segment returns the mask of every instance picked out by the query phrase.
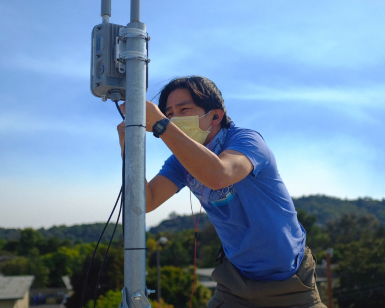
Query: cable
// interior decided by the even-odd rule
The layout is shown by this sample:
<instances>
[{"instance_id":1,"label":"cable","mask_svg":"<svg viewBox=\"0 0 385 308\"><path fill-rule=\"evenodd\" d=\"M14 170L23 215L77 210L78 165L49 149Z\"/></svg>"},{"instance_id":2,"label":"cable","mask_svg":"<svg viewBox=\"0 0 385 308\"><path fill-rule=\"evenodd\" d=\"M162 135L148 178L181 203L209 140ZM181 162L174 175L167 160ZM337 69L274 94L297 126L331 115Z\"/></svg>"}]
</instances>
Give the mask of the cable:
<instances>
[{"instance_id":1,"label":"cable","mask_svg":"<svg viewBox=\"0 0 385 308\"><path fill-rule=\"evenodd\" d=\"M118 111L121 116L124 122L125 118L125 117L122 112L118 104L118 101L116 101L114 102L116 107L117 107Z\"/></svg>"},{"instance_id":2,"label":"cable","mask_svg":"<svg viewBox=\"0 0 385 308\"><path fill-rule=\"evenodd\" d=\"M101 240L104 233L107 227L116 208L116 206L122 194L122 186L119 193L119 194L112 211L109 217L101 234L98 241L93 253L90 263L88 268L86 277L82 294L82 296L80 304L80 308L84 307L83 306L84 301L85 291L87 285L91 267L95 256L96 252Z\"/></svg>"},{"instance_id":3,"label":"cable","mask_svg":"<svg viewBox=\"0 0 385 308\"><path fill-rule=\"evenodd\" d=\"M109 244L105 253L104 257L99 273L97 283L95 289L94 304L94 308L96 307L97 293L100 280L103 268L112 242L113 238L115 234L120 217L122 209L123 202L121 200L121 205L119 211L117 221L116 221L112 236L111 237Z\"/></svg>"},{"instance_id":4,"label":"cable","mask_svg":"<svg viewBox=\"0 0 385 308\"><path fill-rule=\"evenodd\" d=\"M194 225L195 230L194 249L194 266L193 283L191 296L190 303L190 308L192 307L192 303L193 297L196 281L196 262L197 256L196 258L197 252L197 236L202 209L203 202L203 198L205 187L206 186L202 185L202 192L200 205L200 210L199 214L198 221L196 222L192 207L191 188L190 181L188 176L188 172L186 169L186 176L190 191L190 201L191 209ZM209 148L211 152L212 141L213 137L211 136L210 146Z\"/></svg>"},{"instance_id":5,"label":"cable","mask_svg":"<svg viewBox=\"0 0 385 308\"><path fill-rule=\"evenodd\" d=\"M102 263L101 268L99 272L98 280L95 291L95 297L97 293L97 289L103 266L113 238L120 216L122 208L124 209L124 203L122 195L124 196L124 151L123 152L123 180L118 197L111 213L99 238L95 248L92 256L90 262L87 272L83 290L80 304L80 308L82 308L84 302L85 292L89 277L90 272L94 259L97 250L101 240L107 227L116 208L118 202L121 197L121 204L119 212L117 221L112 235L110 241L109 245ZM118 106L118 101L114 101L115 105L117 108L119 113L124 121L125 117L120 109L119 104ZM123 223L123 237L124 235L124 220L122 217ZM96 297L94 303L94 308L96 303Z\"/></svg>"}]
</instances>

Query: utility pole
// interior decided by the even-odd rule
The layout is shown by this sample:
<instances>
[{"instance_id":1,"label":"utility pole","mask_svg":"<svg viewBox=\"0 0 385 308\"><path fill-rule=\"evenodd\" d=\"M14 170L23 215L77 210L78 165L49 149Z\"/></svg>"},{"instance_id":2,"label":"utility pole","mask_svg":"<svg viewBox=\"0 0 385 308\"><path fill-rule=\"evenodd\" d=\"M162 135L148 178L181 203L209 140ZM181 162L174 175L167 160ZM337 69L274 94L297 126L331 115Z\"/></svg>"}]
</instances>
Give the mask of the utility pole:
<instances>
[{"instance_id":1,"label":"utility pole","mask_svg":"<svg viewBox=\"0 0 385 308\"><path fill-rule=\"evenodd\" d=\"M111 15L111 0L101 0L101 9L102 23L94 27L92 34L91 73L91 91L96 97L100 97L104 101L110 99L117 104L121 100L126 100L125 125L125 144L123 188L124 208L123 213L124 235L124 282L122 308L151 308L147 296L150 292L145 285L145 276L146 270L145 265L146 249L145 226L145 152L146 117L146 99L148 54L147 48L149 37L146 31L146 25L140 21L140 0L131 0L130 11L130 22L125 26L109 23Z\"/></svg>"},{"instance_id":2,"label":"utility pole","mask_svg":"<svg viewBox=\"0 0 385 308\"><path fill-rule=\"evenodd\" d=\"M140 0L131 0L130 24L120 29L119 35L125 38L125 51L120 55L125 59L126 87L125 145L125 171L124 202L125 206L124 211L124 286L128 299L128 307L151 307L146 297L145 272L146 241L145 236L145 144L146 122L146 92L147 40L146 24L140 22Z\"/></svg>"},{"instance_id":3,"label":"utility pole","mask_svg":"<svg viewBox=\"0 0 385 308\"><path fill-rule=\"evenodd\" d=\"M157 291L158 307L162 306L161 305L161 277L160 258L160 251L159 247L160 245L163 246L167 244L168 240L168 239L164 237L160 237L158 241L157 242L157 287L158 285Z\"/></svg>"},{"instance_id":4,"label":"utility pole","mask_svg":"<svg viewBox=\"0 0 385 308\"><path fill-rule=\"evenodd\" d=\"M326 257L327 265L327 277L328 295L328 308L333 308L332 286L331 264L331 258L333 254L333 250L334 249L331 248L327 249Z\"/></svg>"}]
</instances>

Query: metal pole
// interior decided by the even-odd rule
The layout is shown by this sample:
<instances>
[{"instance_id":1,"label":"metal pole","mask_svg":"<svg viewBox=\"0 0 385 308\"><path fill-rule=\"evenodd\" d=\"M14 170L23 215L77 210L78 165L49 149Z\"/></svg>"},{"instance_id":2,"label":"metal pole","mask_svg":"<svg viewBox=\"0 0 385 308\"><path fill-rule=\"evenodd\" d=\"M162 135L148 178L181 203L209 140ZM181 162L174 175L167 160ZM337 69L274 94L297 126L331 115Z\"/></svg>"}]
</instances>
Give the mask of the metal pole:
<instances>
[{"instance_id":1,"label":"metal pole","mask_svg":"<svg viewBox=\"0 0 385 308\"><path fill-rule=\"evenodd\" d=\"M124 285L128 297L127 301L130 308L137 307L133 302L132 298L137 301L143 300L143 295L139 294L140 290L144 295L145 289L145 191L145 155L146 111L146 62L139 55L141 54L146 55L146 40L141 36L129 34L126 40L126 53L130 55L126 59L126 91L125 144L125 174L124 245ZM139 0L131 0L131 21L127 26L125 30L135 32L145 32L146 28L145 24L139 22ZM134 23L132 16L136 17Z\"/></svg>"},{"instance_id":2,"label":"metal pole","mask_svg":"<svg viewBox=\"0 0 385 308\"><path fill-rule=\"evenodd\" d=\"M333 308L332 288L332 284L331 267L331 255L329 251L328 251L326 255L327 267L327 277L328 295L328 308Z\"/></svg>"},{"instance_id":3,"label":"metal pole","mask_svg":"<svg viewBox=\"0 0 385 308\"><path fill-rule=\"evenodd\" d=\"M158 306L160 307L161 292L161 288L160 271L160 258L159 243L157 243L157 288L158 286L157 291Z\"/></svg>"},{"instance_id":4,"label":"metal pole","mask_svg":"<svg viewBox=\"0 0 385 308\"><path fill-rule=\"evenodd\" d=\"M131 5L130 18L130 22L140 22L140 0L131 0Z\"/></svg>"},{"instance_id":5,"label":"metal pole","mask_svg":"<svg viewBox=\"0 0 385 308\"><path fill-rule=\"evenodd\" d=\"M103 23L108 23L109 21L109 17L111 17L111 0L102 0L101 3L101 14Z\"/></svg>"}]
</instances>

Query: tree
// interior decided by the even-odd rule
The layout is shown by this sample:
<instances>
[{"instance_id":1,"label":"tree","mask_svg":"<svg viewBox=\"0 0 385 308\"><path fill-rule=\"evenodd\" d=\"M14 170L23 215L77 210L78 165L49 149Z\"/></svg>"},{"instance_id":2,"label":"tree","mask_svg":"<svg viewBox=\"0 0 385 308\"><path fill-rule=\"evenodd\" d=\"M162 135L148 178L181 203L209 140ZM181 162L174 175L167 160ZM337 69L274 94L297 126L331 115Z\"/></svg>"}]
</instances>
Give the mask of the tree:
<instances>
[{"instance_id":1,"label":"tree","mask_svg":"<svg viewBox=\"0 0 385 308\"><path fill-rule=\"evenodd\" d=\"M161 281L162 297L166 303L169 303L175 306L175 308L184 308L189 306L193 281L193 268L184 269L172 266L166 266L161 268ZM211 297L211 291L199 284L198 278L195 288L193 300L193 308L206 307L208 301ZM150 289L157 289L157 272L156 268L149 268L147 278L147 287Z\"/></svg>"},{"instance_id":2,"label":"tree","mask_svg":"<svg viewBox=\"0 0 385 308\"><path fill-rule=\"evenodd\" d=\"M39 254L38 248L33 248L29 250L28 257L17 257L13 259L6 262L2 267L2 273L8 276L31 275L35 276L33 287L38 288L43 288L47 286L48 282L48 277L49 271Z\"/></svg>"},{"instance_id":3,"label":"tree","mask_svg":"<svg viewBox=\"0 0 385 308\"><path fill-rule=\"evenodd\" d=\"M19 243L19 241L15 239L11 239L13 240L10 240L6 243L5 244L3 247L3 249L9 252L14 253L15 253L18 247Z\"/></svg>"},{"instance_id":4,"label":"tree","mask_svg":"<svg viewBox=\"0 0 385 308\"><path fill-rule=\"evenodd\" d=\"M330 238L327 232L323 230L320 226L315 225L317 218L315 215L311 215L306 213L306 211L299 209L297 211L298 215L298 219L304 228L307 234L306 237L306 243L311 249L313 253L317 256L317 260L321 263L322 258L320 258L327 246L330 241Z\"/></svg>"},{"instance_id":5,"label":"tree","mask_svg":"<svg viewBox=\"0 0 385 308\"><path fill-rule=\"evenodd\" d=\"M94 308L118 308L122 300L122 295L120 291L116 290L110 290L105 293L105 295L100 295L96 302L96 307ZM94 302L93 300L89 300L86 305L86 308L93 308L94 306Z\"/></svg>"},{"instance_id":6,"label":"tree","mask_svg":"<svg viewBox=\"0 0 385 308\"><path fill-rule=\"evenodd\" d=\"M3 250L4 246L6 245L7 241L3 239L0 239L0 251Z\"/></svg>"},{"instance_id":7,"label":"tree","mask_svg":"<svg viewBox=\"0 0 385 308\"><path fill-rule=\"evenodd\" d=\"M20 239L18 243L17 249L17 253L22 256L27 255L32 248L38 249L40 255L40 249L46 245L46 240L42 234L38 231L35 230L31 228L26 228L20 232Z\"/></svg>"},{"instance_id":8,"label":"tree","mask_svg":"<svg viewBox=\"0 0 385 308\"><path fill-rule=\"evenodd\" d=\"M99 273L107 247L106 245L101 244L93 261L86 286L85 284L92 253L90 253L81 266L80 270L72 274L71 279L71 283L73 287L74 293L67 301L67 307L72 308L76 308L80 307L84 287L85 289L84 305L87 301L95 299L95 290L97 290L97 297L101 295L105 295L107 291L112 290L122 289L123 285L123 281L124 255L122 249L111 247L104 263L103 269L98 286L96 286L98 279Z\"/></svg>"},{"instance_id":9,"label":"tree","mask_svg":"<svg viewBox=\"0 0 385 308\"><path fill-rule=\"evenodd\" d=\"M340 288L334 291L334 296L337 298L340 308L355 308L378 307L385 307L385 238L372 238L346 244L342 244L338 245L338 249L342 253L342 257L339 262L337 272L340 278Z\"/></svg>"},{"instance_id":10,"label":"tree","mask_svg":"<svg viewBox=\"0 0 385 308\"><path fill-rule=\"evenodd\" d=\"M115 290L117 291L110 290L108 291L107 291L105 295L102 295L97 299L95 308L118 308L122 300L122 296L121 291ZM175 306L166 304L162 299L160 302L160 306L157 301L153 300L150 298L148 298L152 308L175 308L173 307ZM86 308L93 308L94 306L94 302L95 301L91 300L87 302Z\"/></svg>"},{"instance_id":11,"label":"tree","mask_svg":"<svg viewBox=\"0 0 385 308\"><path fill-rule=\"evenodd\" d=\"M55 252L44 255L42 258L45 264L49 270L49 287L61 287L63 283L62 281L62 277L67 275L71 276L73 272L77 272L81 269L82 261L84 261L85 257L80 255L78 247L70 248L63 246L58 248Z\"/></svg>"},{"instance_id":12,"label":"tree","mask_svg":"<svg viewBox=\"0 0 385 308\"><path fill-rule=\"evenodd\" d=\"M346 214L341 217L330 221L329 221L327 225L327 231L330 237L332 246L336 243L344 243L346 244L351 242L360 240L362 237L371 238L377 231L379 227L379 221L372 215L367 215L359 216L356 214Z\"/></svg>"}]
</instances>

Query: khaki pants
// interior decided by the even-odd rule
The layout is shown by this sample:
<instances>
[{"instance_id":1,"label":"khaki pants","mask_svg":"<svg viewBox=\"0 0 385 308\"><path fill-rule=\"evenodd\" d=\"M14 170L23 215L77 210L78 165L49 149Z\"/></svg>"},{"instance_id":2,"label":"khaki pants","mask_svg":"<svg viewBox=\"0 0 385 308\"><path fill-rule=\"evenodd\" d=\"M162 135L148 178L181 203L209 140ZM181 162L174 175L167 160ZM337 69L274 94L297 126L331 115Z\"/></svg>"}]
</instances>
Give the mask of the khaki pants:
<instances>
[{"instance_id":1,"label":"khaki pants","mask_svg":"<svg viewBox=\"0 0 385 308\"><path fill-rule=\"evenodd\" d=\"M259 281L246 278L240 274L226 257L223 263L214 270L211 276L212 280L217 282L217 287L213 296L208 303L208 308L236 308L240 307L251 308L257 307L294 308L327 308L321 302L315 280L315 260L309 248L306 247L303 260L296 274L286 280L276 281Z\"/></svg>"}]
</instances>

